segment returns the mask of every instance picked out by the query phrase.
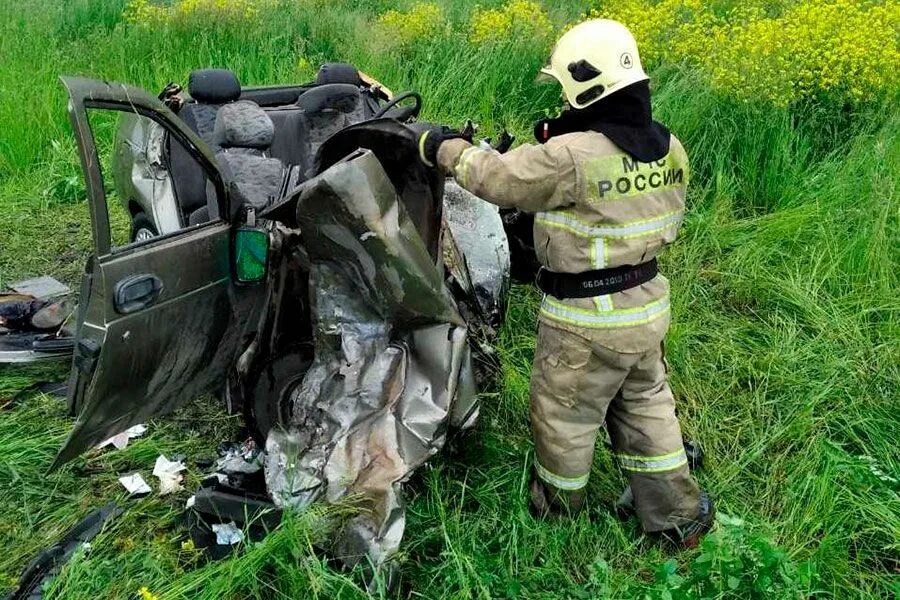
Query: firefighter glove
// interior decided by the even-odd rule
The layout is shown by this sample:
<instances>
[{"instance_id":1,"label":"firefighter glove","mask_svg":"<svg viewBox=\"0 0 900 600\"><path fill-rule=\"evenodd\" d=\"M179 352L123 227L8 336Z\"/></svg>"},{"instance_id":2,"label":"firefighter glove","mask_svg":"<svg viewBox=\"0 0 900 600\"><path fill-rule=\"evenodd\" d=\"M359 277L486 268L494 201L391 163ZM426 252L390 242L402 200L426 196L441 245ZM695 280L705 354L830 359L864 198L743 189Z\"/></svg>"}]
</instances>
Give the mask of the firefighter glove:
<instances>
[{"instance_id":1,"label":"firefighter glove","mask_svg":"<svg viewBox=\"0 0 900 600\"><path fill-rule=\"evenodd\" d=\"M443 142L452 139L464 139L470 142L473 134L467 130L459 131L446 126L434 125L423 125L425 126L420 126L420 131L418 139L418 145L419 157L423 164L430 168L436 167L438 150Z\"/></svg>"}]
</instances>

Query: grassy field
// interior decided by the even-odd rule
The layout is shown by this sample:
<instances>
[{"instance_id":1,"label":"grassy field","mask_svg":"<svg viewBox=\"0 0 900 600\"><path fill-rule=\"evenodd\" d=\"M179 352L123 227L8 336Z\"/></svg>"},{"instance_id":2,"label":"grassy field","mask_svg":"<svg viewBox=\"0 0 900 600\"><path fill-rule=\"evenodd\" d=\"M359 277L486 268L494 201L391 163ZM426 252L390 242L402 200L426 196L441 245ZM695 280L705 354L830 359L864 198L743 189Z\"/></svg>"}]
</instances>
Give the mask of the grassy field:
<instances>
[{"instance_id":1,"label":"grassy field","mask_svg":"<svg viewBox=\"0 0 900 600\"><path fill-rule=\"evenodd\" d=\"M783 82L796 98L754 93L752 67L739 86L689 57L653 48L652 73L656 114L681 138L692 159L693 174L683 235L662 261L673 286L674 321L667 346L683 428L707 447L708 467L698 476L727 516L700 550L672 554L643 539L635 522L619 522L609 510L624 483L605 449L599 449L589 488L591 509L573 522L538 522L528 515L525 494L531 450L527 422L528 380L534 341L536 294L523 286L513 289L511 313L501 338L502 387L486 395L478 430L417 475L408 487L408 525L399 560L399 585L395 591L374 590L376 596L411 598L807 598L900 598L900 299L900 119L898 86L865 70L867 97L858 97L850 84ZM532 85L557 31L599 5L583 0L546 1L537 16L532 4L453 0L414 5L378 0L182 0L167 10L124 0L0 0L0 284L30 275L51 274L75 286L90 245L87 205L58 74L76 74L129 82L153 91L201 66L228 66L248 85L307 81L324 60L351 60L395 90L421 91L427 119L457 123L470 116L489 134L505 125L526 141L533 121L558 104L558 89ZM0 591L12 585L30 556L63 533L91 509L117 498L130 509L62 572L48 598L365 598L357 574L335 571L313 549L320 535L312 515L293 515L263 541L239 549L227 560L207 564L184 541L178 515L189 492L128 502L115 480L119 473L150 469L158 453L205 457L240 426L207 399L151 426L150 434L120 452L94 452L48 478L43 475L71 424L59 399L32 393L0 409ZM754 6L770 16L797 6L834 5L843 19L892 3L797 1L741 2L721 0L709 4L721 15L731 6ZM66 368L0 368L0 399L40 379L62 378ZM633 2L655 5L653 44L697 2ZM872 65L896 56L898 20L873 20L871 31L890 30L869 55ZM812 25L810 60L835 50ZM766 78L791 75L777 65L761 65ZM202 472L191 465L186 489L195 486ZM761 13L737 23L750 32Z\"/></svg>"}]
</instances>

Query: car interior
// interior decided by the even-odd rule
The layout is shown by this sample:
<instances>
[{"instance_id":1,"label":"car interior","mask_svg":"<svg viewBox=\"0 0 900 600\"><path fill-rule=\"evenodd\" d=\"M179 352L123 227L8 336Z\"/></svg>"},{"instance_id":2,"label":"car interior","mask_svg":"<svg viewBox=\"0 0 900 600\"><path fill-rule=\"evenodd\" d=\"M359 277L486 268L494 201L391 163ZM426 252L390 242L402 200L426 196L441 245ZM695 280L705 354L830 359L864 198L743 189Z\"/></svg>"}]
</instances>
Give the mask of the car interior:
<instances>
[{"instance_id":1,"label":"car interior","mask_svg":"<svg viewBox=\"0 0 900 600\"><path fill-rule=\"evenodd\" d=\"M335 63L322 66L313 84L243 89L236 75L228 69L202 69L193 71L188 78L188 98L176 114L213 149L230 190L245 204L260 208L315 174L317 153L324 142L337 132L353 124L384 116L403 122L417 115L421 104L419 94L405 93L388 102L379 89L364 82L356 68L348 64ZM168 136L166 144L169 169L184 223L196 225L216 218L218 209L203 169L180 143ZM411 97L416 105L400 107L400 103Z\"/></svg>"}]
</instances>

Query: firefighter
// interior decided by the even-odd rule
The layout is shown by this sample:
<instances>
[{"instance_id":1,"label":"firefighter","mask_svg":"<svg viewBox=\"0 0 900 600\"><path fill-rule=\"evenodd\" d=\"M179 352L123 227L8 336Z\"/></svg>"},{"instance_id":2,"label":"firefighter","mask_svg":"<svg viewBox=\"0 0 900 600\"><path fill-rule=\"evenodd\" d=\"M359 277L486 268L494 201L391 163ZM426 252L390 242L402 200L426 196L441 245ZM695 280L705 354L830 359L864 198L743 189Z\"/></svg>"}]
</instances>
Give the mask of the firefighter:
<instances>
[{"instance_id":1,"label":"firefighter","mask_svg":"<svg viewBox=\"0 0 900 600\"><path fill-rule=\"evenodd\" d=\"M531 384L531 420L536 452L530 494L533 509L540 515L568 513L581 509L599 430L606 424L618 464L628 476L636 512L646 532L658 534L684 547L694 547L713 522L714 506L690 473L667 374L663 343L670 319L669 283L658 271L656 255L676 238L683 216L689 169L686 151L666 127L652 120L648 77L643 70L635 40L627 28L613 20L590 20L577 25L560 38L542 74L561 83L566 104L559 117L539 122L534 129L539 144L523 145L505 154L470 143L446 128L426 128L419 138L419 152L425 165L437 166L472 193L499 206L535 213L534 242L541 268L535 281L543 293Z\"/></svg>"}]
</instances>

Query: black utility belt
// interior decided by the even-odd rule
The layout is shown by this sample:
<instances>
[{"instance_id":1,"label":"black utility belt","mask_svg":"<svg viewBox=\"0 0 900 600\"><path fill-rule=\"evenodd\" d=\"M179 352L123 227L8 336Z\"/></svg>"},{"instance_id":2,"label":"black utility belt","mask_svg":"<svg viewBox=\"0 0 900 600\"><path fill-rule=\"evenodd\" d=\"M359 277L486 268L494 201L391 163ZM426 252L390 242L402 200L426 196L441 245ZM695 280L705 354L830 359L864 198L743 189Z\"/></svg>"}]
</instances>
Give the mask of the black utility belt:
<instances>
[{"instance_id":1,"label":"black utility belt","mask_svg":"<svg viewBox=\"0 0 900 600\"><path fill-rule=\"evenodd\" d=\"M560 299L573 298L584 298L610 294L636 287L653 279L658 274L658 266L656 258L647 262L636 265L627 265L618 267L588 271L575 274L554 272L541 268L538 272L536 279L537 286L545 293Z\"/></svg>"}]
</instances>

